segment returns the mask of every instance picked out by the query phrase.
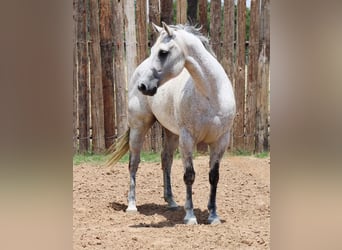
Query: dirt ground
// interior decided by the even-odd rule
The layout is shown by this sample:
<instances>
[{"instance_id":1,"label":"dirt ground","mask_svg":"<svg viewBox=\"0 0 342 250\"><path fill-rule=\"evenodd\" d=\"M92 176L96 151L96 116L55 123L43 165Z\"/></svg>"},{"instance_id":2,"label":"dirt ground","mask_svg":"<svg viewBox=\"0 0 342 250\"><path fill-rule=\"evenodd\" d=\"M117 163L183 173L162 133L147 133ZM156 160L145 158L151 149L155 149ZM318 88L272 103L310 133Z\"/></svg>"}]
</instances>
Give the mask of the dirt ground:
<instances>
[{"instance_id":1,"label":"dirt ground","mask_svg":"<svg viewBox=\"0 0 342 250\"><path fill-rule=\"evenodd\" d=\"M118 164L112 173L101 166L86 164L74 166L73 203L73 239L74 249L194 249L270 249L270 158L259 159L254 157L225 156L220 166L220 179L217 194L217 210L222 222L220 225L207 225L208 212L206 208L209 196L208 165L208 156L197 156L194 161L196 177L193 187L193 199L196 216L199 224L190 226L183 225L185 194L185 187L183 181L183 168L180 160L174 160L172 172L172 182L175 199L180 207L177 211L166 210L166 204L163 199L163 188L161 163L141 163L137 175L137 187L136 192L138 213L133 214L124 212L127 206L127 196L129 185L129 176L127 164Z\"/></svg>"}]
</instances>

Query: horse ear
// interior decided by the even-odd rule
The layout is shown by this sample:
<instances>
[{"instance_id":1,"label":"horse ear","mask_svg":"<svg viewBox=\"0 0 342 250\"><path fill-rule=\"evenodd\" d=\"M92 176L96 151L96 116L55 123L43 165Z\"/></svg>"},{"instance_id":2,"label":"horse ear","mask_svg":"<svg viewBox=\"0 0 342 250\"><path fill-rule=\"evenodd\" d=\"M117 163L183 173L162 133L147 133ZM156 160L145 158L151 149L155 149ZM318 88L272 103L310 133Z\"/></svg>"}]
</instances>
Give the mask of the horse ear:
<instances>
[{"instance_id":1,"label":"horse ear","mask_svg":"<svg viewBox=\"0 0 342 250\"><path fill-rule=\"evenodd\" d=\"M169 36L173 36L173 32L171 28L164 22L162 22L163 27L168 34Z\"/></svg>"},{"instance_id":2,"label":"horse ear","mask_svg":"<svg viewBox=\"0 0 342 250\"><path fill-rule=\"evenodd\" d=\"M157 25L152 22L152 26L154 31L160 33L162 31L162 27L161 27Z\"/></svg>"}]
</instances>

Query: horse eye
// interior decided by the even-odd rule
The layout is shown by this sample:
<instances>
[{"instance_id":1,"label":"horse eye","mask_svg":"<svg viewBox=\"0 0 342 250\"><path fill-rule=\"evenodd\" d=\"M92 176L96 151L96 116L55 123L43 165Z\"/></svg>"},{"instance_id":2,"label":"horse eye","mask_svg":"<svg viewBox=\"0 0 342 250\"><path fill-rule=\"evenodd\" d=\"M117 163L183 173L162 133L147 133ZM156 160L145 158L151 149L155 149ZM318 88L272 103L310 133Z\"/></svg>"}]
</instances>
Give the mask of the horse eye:
<instances>
[{"instance_id":1,"label":"horse eye","mask_svg":"<svg viewBox=\"0 0 342 250\"><path fill-rule=\"evenodd\" d=\"M170 51L164 50L160 50L158 55L160 56L158 57L162 57L162 58L167 56L169 52Z\"/></svg>"}]
</instances>

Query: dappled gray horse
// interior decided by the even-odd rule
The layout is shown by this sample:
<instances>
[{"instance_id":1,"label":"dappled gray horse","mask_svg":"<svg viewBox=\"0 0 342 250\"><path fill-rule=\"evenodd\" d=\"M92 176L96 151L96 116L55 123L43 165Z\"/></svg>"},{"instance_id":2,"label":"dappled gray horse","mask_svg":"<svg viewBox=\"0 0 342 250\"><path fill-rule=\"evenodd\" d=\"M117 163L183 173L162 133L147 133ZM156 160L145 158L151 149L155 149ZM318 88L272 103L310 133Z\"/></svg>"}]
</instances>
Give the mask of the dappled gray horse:
<instances>
[{"instance_id":1,"label":"dappled gray horse","mask_svg":"<svg viewBox=\"0 0 342 250\"><path fill-rule=\"evenodd\" d=\"M172 196L170 172L175 149L179 146L180 153L184 167L184 180L186 187L186 201L184 206L186 213L184 220L185 224L198 224L193 211L192 188L195 178L192 156L196 144L200 142L208 143L210 150L210 162L209 181L211 186L208 204L209 215L208 222L212 224L221 223L216 211L216 192L219 179L219 164L229 143L229 136L235 113L235 99L231 83L222 67L213 54L207 39L194 27L186 25L167 26L164 22L162 27L153 25L159 36L151 50L150 56L141 64L137 68L129 85L128 120L128 130L112 149L113 153L109 163L116 163L129 149L130 190L128 196L128 212L137 211L135 197L135 179L140 159L140 154L145 134L157 119L165 129L165 135L162 153L162 165L164 180L164 198L170 208L178 207Z\"/></svg>"}]
</instances>

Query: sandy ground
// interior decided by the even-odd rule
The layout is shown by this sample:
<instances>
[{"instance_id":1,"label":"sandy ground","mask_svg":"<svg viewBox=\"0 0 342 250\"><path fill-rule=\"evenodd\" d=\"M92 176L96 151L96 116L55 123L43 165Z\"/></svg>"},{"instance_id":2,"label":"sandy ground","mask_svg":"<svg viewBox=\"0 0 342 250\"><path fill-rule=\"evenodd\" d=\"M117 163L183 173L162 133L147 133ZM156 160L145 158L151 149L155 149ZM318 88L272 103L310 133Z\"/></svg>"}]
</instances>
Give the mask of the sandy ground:
<instances>
[{"instance_id":1,"label":"sandy ground","mask_svg":"<svg viewBox=\"0 0 342 250\"><path fill-rule=\"evenodd\" d=\"M195 212L199 225L185 226L182 221L185 214L183 207L185 199L185 187L183 181L183 168L180 160L175 160L173 165L172 174L173 192L180 209L176 211L167 210L163 197L162 171L160 163L141 163L137 175L137 188L136 192L138 213L132 214L124 212L127 206L127 196L129 185L129 176L127 164L118 164L112 173L100 166L87 164L74 166L73 203L73 233L74 249L270 249L270 158L260 159L253 157L224 157L221 164L217 200L218 213L222 221L221 225L207 225L208 212L206 207L209 195L208 166L208 156L198 156L194 161L196 177L193 187L193 197Z\"/></svg>"}]
</instances>

